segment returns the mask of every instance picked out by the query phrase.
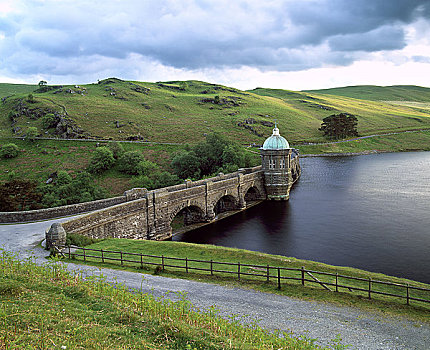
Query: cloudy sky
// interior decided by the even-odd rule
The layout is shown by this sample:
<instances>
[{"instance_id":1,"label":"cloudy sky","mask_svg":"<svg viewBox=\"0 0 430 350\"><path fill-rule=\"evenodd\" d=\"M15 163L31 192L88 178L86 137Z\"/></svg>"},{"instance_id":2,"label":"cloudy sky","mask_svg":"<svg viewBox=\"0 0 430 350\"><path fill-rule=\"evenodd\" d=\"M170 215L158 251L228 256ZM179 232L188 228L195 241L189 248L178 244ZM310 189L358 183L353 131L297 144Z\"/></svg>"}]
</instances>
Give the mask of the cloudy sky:
<instances>
[{"instance_id":1,"label":"cloudy sky","mask_svg":"<svg viewBox=\"0 0 430 350\"><path fill-rule=\"evenodd\" d=\"M54 84L89 83L112 76L129 80L152 81L197 79L247 89L259 86L295 90L366 84L386 85L401 84L412 84L430 87L430 0L171 0L0 0L0 82L35 83L42 79Z\"/></svg>"}]
</instances>

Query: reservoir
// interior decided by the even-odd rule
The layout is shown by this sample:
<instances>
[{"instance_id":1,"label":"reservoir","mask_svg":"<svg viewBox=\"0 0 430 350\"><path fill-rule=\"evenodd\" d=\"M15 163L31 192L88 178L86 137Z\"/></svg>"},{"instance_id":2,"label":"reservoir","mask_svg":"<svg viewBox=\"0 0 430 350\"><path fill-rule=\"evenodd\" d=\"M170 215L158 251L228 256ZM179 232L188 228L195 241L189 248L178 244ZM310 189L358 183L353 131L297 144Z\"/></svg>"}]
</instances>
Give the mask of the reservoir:
<instances>
[{"instance_id":1,"label":"reservoir","mask_svg":"<svg viewBox=\"0 0 430 350\"><path fill-rule=\"evenodd\" d=\"M289 202L267 201L225 219L175 237L174 240L197 243L204 243L250 250L317 261L340 266L347 266L430 283L430 152L410 152L406 153L389 153L343 157L310 157L301 159L302 175L291 191Z\"/></svg>"}]
</instances>

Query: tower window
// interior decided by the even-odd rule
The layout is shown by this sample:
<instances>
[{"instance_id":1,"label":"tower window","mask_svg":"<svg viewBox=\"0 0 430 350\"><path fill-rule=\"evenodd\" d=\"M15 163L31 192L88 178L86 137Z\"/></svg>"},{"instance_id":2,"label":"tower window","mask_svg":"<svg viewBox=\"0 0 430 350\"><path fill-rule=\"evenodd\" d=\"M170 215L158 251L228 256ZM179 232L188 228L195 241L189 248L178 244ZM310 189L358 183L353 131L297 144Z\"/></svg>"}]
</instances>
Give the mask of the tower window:
<instances>
[{"instance_id":1,"label":"tower window","mask_svg":"<svg viewBox=\"0 0 430 350\"><path fill-rule=\"evenodd\" d=\"M281 158L283 159L280 159L280 168L283 169L285 168L285 159Z\"/></svg>"},{"instance_id":2,"label":"tower window","mask_svg":"<svg viewBox=\"0 0 430 350\"><path fill-rule=\"evenodd\" d=\"M275 160L273 159L269 159L269 169L274 169L275 167Z\"/></svg>"}]
</instances>

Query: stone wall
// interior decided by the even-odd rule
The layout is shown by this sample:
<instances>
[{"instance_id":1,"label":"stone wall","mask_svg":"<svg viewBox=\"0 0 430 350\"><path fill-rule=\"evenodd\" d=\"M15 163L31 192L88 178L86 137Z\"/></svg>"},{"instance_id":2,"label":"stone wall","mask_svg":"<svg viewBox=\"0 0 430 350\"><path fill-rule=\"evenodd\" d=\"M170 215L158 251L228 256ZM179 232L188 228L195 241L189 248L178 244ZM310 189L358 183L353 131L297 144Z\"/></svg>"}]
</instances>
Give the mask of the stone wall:
<instances>
[{"instance_id":1,"label":"stone wall","mask_svg":"<svg viewBox=\"0 0 430 350\"><path fill-rule=\"evenodd\" d=\"M118 204L126 202L127 198L123 196L76 204L57 207L37 210L14 212L0 212L0 223L19 223L52 219L66 216L70 216L92 211L97 210Z\"/></svg>"}]
</instances>

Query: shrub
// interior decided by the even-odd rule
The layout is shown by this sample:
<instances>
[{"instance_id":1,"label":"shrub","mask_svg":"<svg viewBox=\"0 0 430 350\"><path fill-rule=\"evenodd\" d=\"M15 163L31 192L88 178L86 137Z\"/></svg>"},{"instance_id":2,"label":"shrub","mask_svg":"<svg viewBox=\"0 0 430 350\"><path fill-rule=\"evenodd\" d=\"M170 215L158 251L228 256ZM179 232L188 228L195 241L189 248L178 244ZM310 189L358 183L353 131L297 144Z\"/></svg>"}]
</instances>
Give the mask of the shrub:
<instances>
[{"instance_id":1,"label":"shrub","mask_svg":"<svg viewBox=\"0 0 430 350\"><path fill-rule=\"evenodd\" d=\"M129 151L125 153L118 159L118 167L121 172L132 175L137 175L138 173L138 169L137 171L138 165L139 163L145 161L144 157L142 153L137 151Z\"/></svg>"},{"instance_id":2,"label":"shrub","mask_svg":"<svg viewBox=\"0 0 430 350\"><path fill-rule=\"evenodd\" d=\"M122 145L117 142L110 142L108 145L108 147L112 152L114 158L117 159L121 157L124 153L124 149Z\"/></svg>"},{"instance_id":3,"label":"shrub","mask_svg":"<svg viewBox=\"0 0 430 350\"><path fill-rule=\"evenodd\" d=\"M95 174L96 173L101 173L101 172L110 168L114 165L115 161L112 151L106 147L98 147L95 152L91 159L87 169L91 173Z\"/></svg>"},{"instance_id":4,"label":"shrub","mask_svg":"<svg viewBox=\"0 0 430 350\"><path fill-rule=\"evenodd\" d=\"M42 117L42 126L44 129L48 129L54 127L55 127L56 123L56 118L54 114L50 113L49 113Z\"/></svg>"},{"instance_id":5,"label":"shrub","mask_svg":"<svg viewBox=\"0 0 430 350\"><path fill-rule=\"evenodd\" d=\"M138 163L136 167L137 174L142 175L146 175L148 176L158 171L159 169L158 165L154 163L149 161L143 160Z\"/></svg>"},{"instance_id":6,"label":"shrub","mask_svg":"<svg viewBox=\"0 0 430 350\"><path fill-rule=\"evenodd\" d=\"M2 146L0 150L0 157L5 158L14 158L18 156L19 150L18 146L12 143L10 143Z\"/></svg>"},{"instance_id":7,"label":"shrub","mask_svg":"<svg viewBox=\"0 0 430 350\"><path fill-rule=\"evenodd\" d=\"M30 127L27 129L26 138L26 139L33 142L35 140L39 133L37 128L35 127Z\"/></svg>"}]
</instances>

